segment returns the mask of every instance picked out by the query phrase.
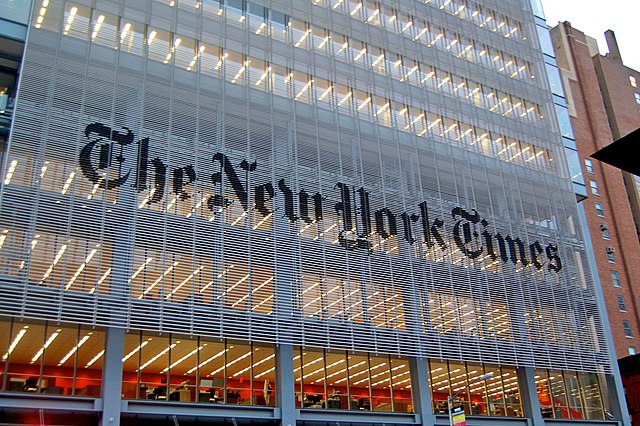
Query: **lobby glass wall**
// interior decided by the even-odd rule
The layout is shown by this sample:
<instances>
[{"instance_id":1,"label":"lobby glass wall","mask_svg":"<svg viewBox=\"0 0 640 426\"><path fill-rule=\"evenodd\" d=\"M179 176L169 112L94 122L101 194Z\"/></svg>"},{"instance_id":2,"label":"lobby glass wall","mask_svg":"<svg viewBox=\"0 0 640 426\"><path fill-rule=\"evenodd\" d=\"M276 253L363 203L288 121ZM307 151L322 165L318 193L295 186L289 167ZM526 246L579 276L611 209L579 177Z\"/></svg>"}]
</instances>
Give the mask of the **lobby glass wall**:
<instances>
[{"instance_id":1,"label":"lobby glass wall","mask_svg":"<svg viewBox=\"0 0 640 426\"><path fill-rule=\"evenodd\" d=\"M341 351L328 351L297 348L294 353L294 366L296 401L296 407L310 409L331 409L391 412L413 412L409 363L409 359L391 357L383 355L377 356L370 354L358 354Z\"/></svg>"},{"instance_id":2,"label":"lobby glass wall","mask_svg":"<svg viewBox=\"0 0 640 426\"><path fill-rule=\"evenodd\" d=\"M123 394L125 399L134 399L248 405L275 406L274 360L275 356L273 346L245 343L241 344L228 341L208 340L196 337L184 337L168 334L159 336L153 333L133 332L126 335L123 362Z\"/></svg>"},{"instance_id":3,"label":"lobby glass wall","mask_svg":"<svg viewBox=\"0 0 640 426\"><path fill-rule=\"evenodd\" d=\"M3 319L0 323L0 348L3 354L0 369L2 376L1 390L7 392L21 392L76 396L100 397L102 358L104 352L104 331L77 325L72 326L55 324L51 322L21 322L17 320Z\"/></svg>"},{"instance_id":4,"label":"lobby glass wall","mask_svg":"<svg viewBox=\"0 0 640 426\"><path fill-rule=\"evenodd\" d=\"M131 332L126 335L123 359L123 398L128 399L267 406L275 406L275 355L273 346L213 340L167 334L160 336L151 333ZM24 322L4 318L0 323L0 349L3 355L0 367L1 391L77 396L99 397L104 349L104 331L80 326L61 325L49 322ZM296 348L294 354L295 399L297 408L374 411L413 413L409 361L405 358L340 351ZM437 360L429 360L429 370L434 412L445 415L448 396L459 392L455 400L469 415L523 417L516 369L511 367ZM540 409L544 418L601 420L605 418L600 382L596 374L570 371L536 370L535 376ZM489 380L477 381L477 377L493 372Z\"/></svg>"},{"instance_id":5,"label":"lobby glass wall","mask_svg":"<svg viewBox=\"0 0 640 426\"><path fill-rule=\"evenodd\" d=\"M596 374L548 370L536 370L535 375L538 397L543 417L559 419L578 419L601 420L605 419L600 383Z\"/></svg>"},{"instance_id":6,"label":"lobby glass wall","mask_svg":"<svg viewBox=\"0 0 640 426\"><path fill-rule=\"evenodd\" d=\"M447 414L447 398L458 393L453 404L462 406L468 415L523 417L523 412L518 383L516 369L512 367L485 364L459 363L448 361L429 360L429 365L433 404L435 414ZM493 377L487 380L478 381L479 377L493 372Z\"/></svg>"}]
</instances>

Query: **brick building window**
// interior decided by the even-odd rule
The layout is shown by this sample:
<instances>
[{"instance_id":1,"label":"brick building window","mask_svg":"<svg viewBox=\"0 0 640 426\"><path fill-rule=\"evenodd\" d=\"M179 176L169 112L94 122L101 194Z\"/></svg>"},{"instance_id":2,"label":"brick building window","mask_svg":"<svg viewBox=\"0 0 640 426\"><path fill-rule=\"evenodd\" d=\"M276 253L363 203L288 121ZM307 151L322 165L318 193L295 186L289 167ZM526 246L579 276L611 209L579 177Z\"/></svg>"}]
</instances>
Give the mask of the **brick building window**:
<instances>
[{"instance_id":1,"label":"brick building window","mask_svg":"<svg viewBox=\"0 0 640 426\"><path fill-rule=\"evenodd\" d=\"M628 349L629 355L636 355L636 350L635 346L629 346Z\"/></svg>"},{"instance_id":2,"label":"brick building window","mask_svg":"<svg viewBox=\"0 0 640 426\"><path fill-rule=\"evenodd\" d=\"M624 331L625 336L629 338L633 338L630 322L625 320L621 322L622 323Z\"/></svg>"},{"instance_id":3,"label":"brick building window","mask_svg":"<svg viewBox=\"0 0 640 426\"><path fill-rule=\"evenodd\" d=\"M585 168L588 173L594 173L593 163L592 160L584 158Z\"/></svg>"},{"instance_id":4,"label":"brick building window","mask_svg":"<svg viewBox=\"0 0 640 426\"><path fill-rule=\"evenodd\" d=\"M616 271L611 271L611 276L614 288L615 287L620 288L621 286L619 275Z\"/></svg>"},{"instance_id":5,"label":"brick building window","mask_svg":"<svg viewBox=\"0 0 640 426\"><path fill-rule=\"evenodd\" d=\"M633 76L629 76L630 85L633 87L637 87L636 78Z\"/></svg>"},{"instance_id":6,"label":"brick building window","mask_svg":"<svg viewBox=\"0 0 640 426\"><path fill-rule=\"evenodd\" d=\"M607 259L609 263L614 263L616 262L615 257L615 249L612 247L607 247L606 250Z\"/></svg>"},{"instance_id":7,"label":"brick building window","mask_svg":"<svg viewBox=\"0 0 640 426\"><path fill-rule=\"evenodd\" d=\"M634 93L636 103L640 104L640 93Z\"/></svg>"},{"instance_id":8,"label":"brick building window","mask_svg":"<svg viewBox=\"0 0 640 426\"><path fill-rule=\"evenodd\" d=\"M602 234L603 239L610 240L610 235L607 224L601 224L600 226Z\"/></svg>"},{"instance_id":9,"label":"brick building window","mask_svg":"<svg viewBox=\"0 0 640 426\"><path fill-rule=\"evenodd\" d=\"M618 306L620 311L625 312L626 312L626 307L624 298L625 297L620 295L620 296L617 297Z\"/></svg>"},{"instance_id":10,"label":"brick building window","mask_svg":"<svg viewBox=\"0 0 640 426\"><path fill-rule=\"evenodd\" d=\"M590 180L590 186L592 194L596 195L600 195L597 182L594 180Z\"/></svg>"},{"instance_id":11,"label":"brick building window","mask_svg":"<svg viewBox=\"0 0 640 426\"><path fill-rule=\"evenodd\" d=\"M597 215L601 217L604 217L604 209L602 204L598 202L595 202L595 207Z\"/></svg>"}]
</instances>

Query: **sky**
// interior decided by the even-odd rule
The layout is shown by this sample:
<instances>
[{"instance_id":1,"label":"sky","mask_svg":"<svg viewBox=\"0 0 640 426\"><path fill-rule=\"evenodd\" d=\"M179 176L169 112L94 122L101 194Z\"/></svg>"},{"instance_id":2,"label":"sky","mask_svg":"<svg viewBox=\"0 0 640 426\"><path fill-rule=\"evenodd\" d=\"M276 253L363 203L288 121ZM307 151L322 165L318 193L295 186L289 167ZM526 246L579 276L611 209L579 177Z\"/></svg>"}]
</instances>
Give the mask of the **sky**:
<instances>
[{"instance_id":1,"label":"sky","mask_svg":"<svg viewBox=\"0 0 640 426\"><path fill-rule=\"evenodd\" d=\"M614 30L624 64L633 69L640 71L640 0L542 0L546 16L547 24L552 27L559 22L569 21L573 27L596 39L601 54L607 53L608 49L604 37L604 32L609 29Z\"/></svg>"}]
</instances>

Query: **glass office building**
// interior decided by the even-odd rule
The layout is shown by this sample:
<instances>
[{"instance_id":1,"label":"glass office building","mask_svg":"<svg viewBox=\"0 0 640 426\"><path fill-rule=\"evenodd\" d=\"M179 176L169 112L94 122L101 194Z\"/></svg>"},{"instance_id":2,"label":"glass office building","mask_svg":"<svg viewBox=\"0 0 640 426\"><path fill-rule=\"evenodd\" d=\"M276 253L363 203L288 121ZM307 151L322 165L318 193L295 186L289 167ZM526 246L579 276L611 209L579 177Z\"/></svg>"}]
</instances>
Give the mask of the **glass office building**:
<instances>
[{"instance_id":1,"label":"glass office building","mask_svg":"<svg viewBox=\"0 0 640 426\"><path fill-rule=\"evenodd\" d=\"M19 84L5 89L11 116L11 134L4 148L0 218L0 353L0 421L7 423L76 424L145 424L256 423L292 425L357 424L445 424L448 397L466 412L470 424L543 425L549 419L564 419L570 424L626 424L618 377L609 352L609 333L590 266L568 158L566 129L558 121L532 7L528 1L430 0L411 1L333 0L36 0L14 21L25 25Z\"/></svg>"}]
</instances>

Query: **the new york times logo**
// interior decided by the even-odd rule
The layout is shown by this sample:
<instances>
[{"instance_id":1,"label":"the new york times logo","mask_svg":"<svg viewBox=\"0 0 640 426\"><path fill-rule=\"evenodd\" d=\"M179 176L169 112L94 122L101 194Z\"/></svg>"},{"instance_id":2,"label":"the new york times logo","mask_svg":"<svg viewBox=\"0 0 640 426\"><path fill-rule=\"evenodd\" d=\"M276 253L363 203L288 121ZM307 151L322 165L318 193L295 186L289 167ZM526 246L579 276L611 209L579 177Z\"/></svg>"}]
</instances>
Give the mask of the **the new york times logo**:
<instances>
[{"instance_id":1,"label":"the new york times logo","mask_svg":"<svg viewBox=\"0 0 640 426\"><path fill-rule=\"evenodd\" d=\"M89 142L81 150L79 161L84 176L99 187L110 191L129 182L138 192L149 191L146 204L161 203L168 184L177 201L187 201L191 196L187 189L199 179L210 179L215 191L207 196L206 205L213 213L226 208L232 203L224 194L223 188L230 188L245 211L255 208L264 218L274 213L268 202L278 197L283 197L283 216L291 223L320 221L327 212L326 197L319 193L309 193L304 190L294 191L284 178L250 187L239 178L242 173L247 175L257 169L257 163L243 160L236 166L224 153L215 153L211 159L216 171L209 176L199 174L192 165L170 166L157 157L151 158L149 137L137 140L129 129L114 130L100 123L92 123L87 126L84 133ZM519 238L488 231L489 222L474 209L454 208L450 212L455 222L448 235L443 219L430 219L427 202L420 202L414 211L397 213L386 207L372 211L369 192L364 188L356 188L339 181L334 187L337 192L332 209L342 220L343 229L339 231L339 243L348 250L372 250L371 237L374 233L385 239L395 236L412 245L419 241L429 248L436 247L444 251L448 247L445 236L449 235L462 254L472 260L486 255L493 260L516 263L556 272L563 269L557 245L550 243L543 247L539 240L527 245ZM108 179L101 171L110 170ZM126 168L125 164L136 164Z\"/></svg>"}]
</instances>

